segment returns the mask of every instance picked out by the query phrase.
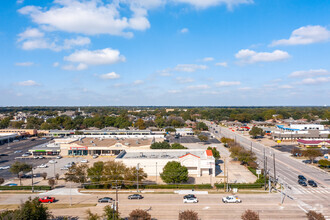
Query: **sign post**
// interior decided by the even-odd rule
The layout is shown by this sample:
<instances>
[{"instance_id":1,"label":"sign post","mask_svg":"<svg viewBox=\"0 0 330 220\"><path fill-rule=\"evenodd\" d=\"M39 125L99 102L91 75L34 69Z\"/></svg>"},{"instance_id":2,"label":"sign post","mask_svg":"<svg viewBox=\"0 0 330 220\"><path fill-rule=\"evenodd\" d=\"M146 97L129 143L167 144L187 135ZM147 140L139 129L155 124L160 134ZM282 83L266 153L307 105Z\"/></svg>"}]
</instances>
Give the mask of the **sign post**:
<instances>
[{"instance_id":1,"label":"sign post","mask_svg":"<svg viewBox=\"0 0 330 220\"><path fill-rule=\"evenodd\" d=\"M260 173L261 175L261 170L257 169L259 170L256 170L256 174L258 175L258 180L259 178Z\"/></svg>"}]
</instances>

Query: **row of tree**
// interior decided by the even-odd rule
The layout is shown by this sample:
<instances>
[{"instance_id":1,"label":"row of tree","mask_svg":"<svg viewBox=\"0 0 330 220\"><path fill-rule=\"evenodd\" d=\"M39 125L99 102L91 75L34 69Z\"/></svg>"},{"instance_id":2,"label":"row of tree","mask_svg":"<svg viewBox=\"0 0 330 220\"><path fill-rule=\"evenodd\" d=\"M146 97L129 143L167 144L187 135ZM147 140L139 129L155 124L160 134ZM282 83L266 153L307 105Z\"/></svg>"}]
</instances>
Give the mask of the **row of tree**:
<instances>
[{"instance_id":1,"label":"row of tree","mask_svg":"<svg viewBox=\"0 0 330 220\"><path fill-rule=\"evenodd\" d=\"M168 142L164 141L162 142L155 142L151 144L150 148L153 149L188 149L182 145L178 143L169 144Z\"/></svg>"}]
</instances>

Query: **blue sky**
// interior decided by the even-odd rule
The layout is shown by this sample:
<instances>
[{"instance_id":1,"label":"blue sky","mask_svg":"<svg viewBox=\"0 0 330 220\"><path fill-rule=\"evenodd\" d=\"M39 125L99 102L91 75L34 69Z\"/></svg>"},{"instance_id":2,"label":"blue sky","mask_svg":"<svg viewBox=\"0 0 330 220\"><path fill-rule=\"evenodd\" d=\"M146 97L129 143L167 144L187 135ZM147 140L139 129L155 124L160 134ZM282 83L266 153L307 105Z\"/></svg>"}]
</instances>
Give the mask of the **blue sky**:
<instances>
[{"instance_id":1,"label":"blue sky","mask_svg":"<svg viewBox=\"0 0 330 220\"><path fill-rule=\"evenodd\" d=\"M230 105L240 106L265 105L330 105L330 1L290 0L283 1L247 0L118 0L55 0L51 1L23 0L1 1L0 44L2 50L0 62L0 106L42 105L54 106L63 105L202 105L215 106Z\"/></svg>"}]
</instances>

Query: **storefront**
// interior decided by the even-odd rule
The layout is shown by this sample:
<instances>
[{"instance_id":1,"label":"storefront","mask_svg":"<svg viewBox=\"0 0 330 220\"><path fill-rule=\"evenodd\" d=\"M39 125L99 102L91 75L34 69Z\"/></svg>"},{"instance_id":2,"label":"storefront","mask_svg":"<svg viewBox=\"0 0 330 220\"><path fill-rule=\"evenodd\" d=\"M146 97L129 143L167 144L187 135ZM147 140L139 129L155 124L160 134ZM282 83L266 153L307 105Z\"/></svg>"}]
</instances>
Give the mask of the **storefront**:
<instances>
[{"instance_id":1,"label":"storefront","mask_svg":"<svg viewBox=\"0 0 330 220\"><path fill-rule=\"evenodd\" d=\"M88 147L70 147L68 151L68 155L72 155L74 156L79 155L84 156L88 155Z\"/></svg>"}]
</instances>

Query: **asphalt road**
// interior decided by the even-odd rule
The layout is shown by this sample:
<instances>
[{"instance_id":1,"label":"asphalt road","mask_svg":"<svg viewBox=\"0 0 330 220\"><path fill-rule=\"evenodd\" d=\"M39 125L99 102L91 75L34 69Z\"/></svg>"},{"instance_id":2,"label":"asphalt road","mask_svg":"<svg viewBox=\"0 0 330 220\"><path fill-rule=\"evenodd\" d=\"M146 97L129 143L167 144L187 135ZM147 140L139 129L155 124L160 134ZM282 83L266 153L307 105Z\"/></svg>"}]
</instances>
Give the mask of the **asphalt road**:
<instances>
[{"instance_id":1,"label":"asphalt road","mask_svg":"<svg viewBox=\"0 0 330 220\"><path fill-rule=\"evenodd\" d=\"M245 210L250 209L259 212L261 219L303 219L305 214L294 201L290 200L285 201L283 205L280 204L280 195L276 193L268 194L238 194L239 198L242 199L242 203L234 204L225 204L221 201L222 197L230 194L218 194L196 195L200 202L193 204L183 204L183 195L179 194L142 194L145 198L141 200L128 200L128 194L119 194L119 211L122 217L127 217L132 210L139 209L148 210L152 217L158 219L178 219L179 212L186 210L192 210L196 211L201 219L240 219L240 217ZM100 194L73 195L71 200L69 195L54 195L59 204L70 204L70 199L73 204L93 204L97 203L97 199L106 196L116 199L115 194L104 193ZM96 206L68 209L57 209L51 210L54 215L64 215L77 216L81 218L86 217L86 210L89 209L95 213L102 214L104 206L109 204L102 203ZM11 204L18 204L22 201L26 201L31 194L24 194L8 195L0 194L0 205ZM34 197L43 195L31 195Z\"/></svg>"},{"instance_id":2,"label":"asphalt road","mask_svg":"<svg viewBox=\"0 0 330 220\"><path fill-rule=\"evenodd\" d=\"M45 140L41 140L41 138L37 138L34 142L29 139L25 140L20 140L22 141L6 144L0 145L0 150L1 154L6 154L9 156L2 156L0 159L0 165L1 167L5 166L9 166L15 162L16 161L23 161L29 164L32 164L33 166L34 167L44 163L48 161L50 159L17 159L15 160L16 157L19 157L30 149L34 147L35 146L46 143L50 140L49 138ZM0 170L0 177L7 179L15 177L16 175L11 174L8 169L6 170ZM16 151L23 151L19 153L13 153Z\"/></svg>"},{"instance_id":3,"label":"asphalt road","mask_svg":"<svg viewBox=\"0 0 330 220\"><path fill-rule=\"evenodd\" d=\"M279 151L255 142L237 133L233 132L227 128L214 125L209 122L205 121L212 131L214 129L219 132L214 134L220 137L224 136L235 140L247 149L251 150L256 154L259 165L263 169L264 157L264 151L267 158L267 169L272 177L274 174L273 156L275 153L275 166L276 178L278 178L280 183L283 183L286 192L289 196L298 201L302 210L307 210L314 209L322 212L329 216L330 216L330 208L329 201L330 191L329 187L330 181L330 175L326 172L302 163L302 162L291 157L289 153ZM308 179L312 179L317 182L319 186L315 188L309 186L305 187L301 186L297 183L297 175L303 175ZM311 202L316 201L318 202Z\"/></svg>"}]
</instances>

